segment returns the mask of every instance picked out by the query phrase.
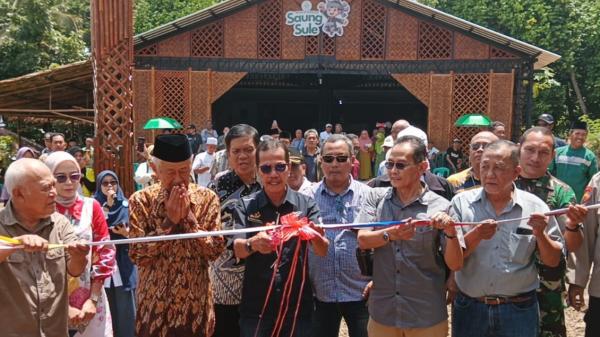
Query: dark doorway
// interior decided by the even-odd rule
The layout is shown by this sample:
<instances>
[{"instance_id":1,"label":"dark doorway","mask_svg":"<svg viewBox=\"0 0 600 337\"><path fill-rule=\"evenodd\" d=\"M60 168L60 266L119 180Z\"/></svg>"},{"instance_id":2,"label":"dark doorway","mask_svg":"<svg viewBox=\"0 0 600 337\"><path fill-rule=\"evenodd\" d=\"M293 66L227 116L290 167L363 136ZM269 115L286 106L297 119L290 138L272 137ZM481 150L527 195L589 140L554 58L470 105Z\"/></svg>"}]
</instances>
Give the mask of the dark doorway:
<instances>
[{"instance_id":1,"label":"dark doorway","mask_svg":"<svg viewBox=\"0 0 600 337\"><path fill-rule=\"evenodd\" d=\"M280 128L290 131L313 128L322 131L326 123L342 123L344 131L356 133L363 129L373 130L377 122L392 122L399 119L406 119L412 124L426 130L427 126L427 108L390 76L350 75L279 74L249 74L213 104L213 121L218 130L239 123L246 123L254 126L263 134L269 130L273 120L277 120Z\"/></svg>"}]
</instances>

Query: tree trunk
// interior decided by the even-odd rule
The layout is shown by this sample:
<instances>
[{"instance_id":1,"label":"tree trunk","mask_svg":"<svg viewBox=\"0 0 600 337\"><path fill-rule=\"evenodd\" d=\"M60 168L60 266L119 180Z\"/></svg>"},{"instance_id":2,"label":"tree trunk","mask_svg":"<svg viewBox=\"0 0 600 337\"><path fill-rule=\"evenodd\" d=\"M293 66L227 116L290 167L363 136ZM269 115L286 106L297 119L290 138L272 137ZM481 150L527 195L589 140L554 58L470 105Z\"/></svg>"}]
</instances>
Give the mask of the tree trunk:
<instances>
[{"instance_id":1,"label":"tree trunk","mask_svg":"<svg viewBox=\"0 0 600 337\"><path fill-rule=\"evenodd\" d=\"M575 93L577 97L577 100L584 115L587 115L587 108L583 97L580 90L576 77L575 73L573 69L571 69L570 72L570 77Z\"/></svg>"}]
</instances>

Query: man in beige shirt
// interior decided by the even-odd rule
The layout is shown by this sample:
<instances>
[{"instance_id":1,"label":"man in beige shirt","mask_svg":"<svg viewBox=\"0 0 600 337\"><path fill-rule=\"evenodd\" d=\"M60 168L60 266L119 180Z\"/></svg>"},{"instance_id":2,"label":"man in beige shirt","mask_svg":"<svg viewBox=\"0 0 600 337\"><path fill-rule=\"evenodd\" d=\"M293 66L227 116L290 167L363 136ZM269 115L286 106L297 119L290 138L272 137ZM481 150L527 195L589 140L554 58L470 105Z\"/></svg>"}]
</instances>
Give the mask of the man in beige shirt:
<instances>
[{"instance_id":1,"label":"man in beige shirt","mask_svg":"<svg viewBox=\"0 0 600 337\"><path fill-rule=\"evenodd\" d=\"M0 323L3 337L27 337L31 336L48 337L61 337L68 336L67 327L68 313L66 272L73 276L81 274L87 263L88 246L78 243L72 227L65 217L55 212L55 180L49 169L40 161L33 159L20 159L9 166L5 178L10 200L4 209L0 210L0 235L20 240L24 248L18 249L0 250L0 297L2 301L0 308ZM67 244L66 248L48 249L48 244Z\"/></svg>"}]
</instances>

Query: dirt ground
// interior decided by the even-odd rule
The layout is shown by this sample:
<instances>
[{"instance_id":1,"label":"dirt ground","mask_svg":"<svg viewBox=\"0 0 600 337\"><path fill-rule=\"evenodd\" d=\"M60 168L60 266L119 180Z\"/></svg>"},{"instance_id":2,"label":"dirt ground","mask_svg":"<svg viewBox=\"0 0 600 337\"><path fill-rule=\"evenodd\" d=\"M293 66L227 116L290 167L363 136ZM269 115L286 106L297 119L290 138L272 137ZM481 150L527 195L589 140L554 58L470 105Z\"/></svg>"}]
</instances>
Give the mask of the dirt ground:
<instances>
[{"instance_id":1,"label":"dirt ground","mask_svg":"<svg viewBox=\"0 0 600 337\"><path fill-rule=\"evenodd\" d=\"M577 312L571 308L567 308L565 314L566 316L567 334L568 337L584 337L585 325L583 321L584 312ZM341 326L339 337L349 337L346 325L343 321Z\"/></svg>"}]
</instances>

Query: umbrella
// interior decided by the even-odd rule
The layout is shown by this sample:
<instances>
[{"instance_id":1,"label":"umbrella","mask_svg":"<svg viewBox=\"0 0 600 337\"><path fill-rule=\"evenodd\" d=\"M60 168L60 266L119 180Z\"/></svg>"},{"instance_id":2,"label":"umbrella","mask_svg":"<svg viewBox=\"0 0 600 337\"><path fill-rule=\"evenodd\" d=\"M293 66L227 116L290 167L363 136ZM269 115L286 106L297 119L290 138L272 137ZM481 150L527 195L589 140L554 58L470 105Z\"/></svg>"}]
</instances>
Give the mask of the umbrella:
<instances>
[{"instance_id":1,"label":"umbrella","mask_svg":"<svg viewBox=\"0 0 600 337\"><path fill-rule=\"evenodd\" d=\"M147 121L143 128L144 129L146 130L151 129L178 129L182 128L182 125L176 120L172 118L166 117L157 117L159 118L154 118Z\"/></svg>"},{"instance_id":2,"label":"umbrella","mask_svg":"<svg viewBox=\"0 0 600 337\"><path fill-rule=\"evenodd\" d=\"M486 127L491 126L492 122L490 118L484 115L480 114L466 114L459 117L455 123L455 126L460 127Z\"/></svg>"}]
</instances>

